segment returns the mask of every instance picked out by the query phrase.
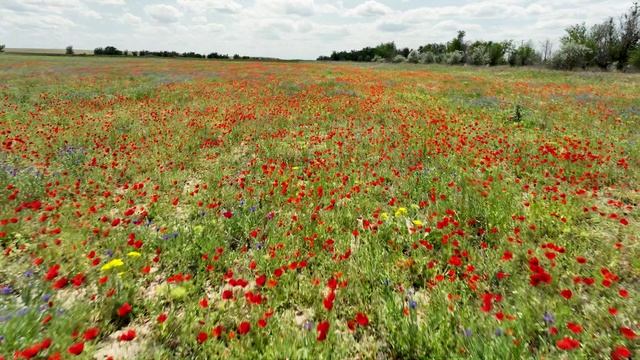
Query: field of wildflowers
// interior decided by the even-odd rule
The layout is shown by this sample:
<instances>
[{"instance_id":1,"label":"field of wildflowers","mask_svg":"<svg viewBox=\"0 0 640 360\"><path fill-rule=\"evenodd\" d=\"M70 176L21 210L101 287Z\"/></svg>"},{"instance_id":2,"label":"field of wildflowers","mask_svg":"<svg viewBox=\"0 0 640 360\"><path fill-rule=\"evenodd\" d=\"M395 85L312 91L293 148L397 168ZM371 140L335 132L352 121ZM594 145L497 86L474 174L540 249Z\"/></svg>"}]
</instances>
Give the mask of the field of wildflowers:
<instances>
[{"instance_id":1,"label":"field of wildflowers","mask_svg":"<svg viewBox=\"0 0 640 360\"><path fill-rule=\"evenodd\" d=\"M539 70L303 63L220 62L195 60L51 58L4 55L0 63L0 359L59 358L135 359L194 358L520 359L524 358L627 359L638 353L640 325L640 214L640 75L567 73Z\"/></svg>"}]
</instances>

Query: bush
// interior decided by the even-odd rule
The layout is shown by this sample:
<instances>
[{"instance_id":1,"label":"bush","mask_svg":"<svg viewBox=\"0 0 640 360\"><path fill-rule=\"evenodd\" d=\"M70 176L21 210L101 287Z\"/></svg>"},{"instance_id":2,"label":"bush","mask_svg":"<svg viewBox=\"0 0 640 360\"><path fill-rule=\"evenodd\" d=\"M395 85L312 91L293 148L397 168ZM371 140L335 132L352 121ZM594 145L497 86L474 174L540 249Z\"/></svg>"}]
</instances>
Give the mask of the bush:
<instances>
[{"instance_id":1,"label":"bush","mask_svg":"<svg viewBox=\"0 0 640 360\"><path fill-rule=\"evenodd\" d=\"M458 50L454 50L456 51L449 52L444 55L444 62L450 65L453 65L462 64L464 59L464 55L462 51Z\"/></svg>"},{"instance_id":2,"label":"bush","mask_svg":"<svg viewBox=\"0 0 640 360\"><path fill-rule=\"evenodd\" d=\"M577 67L584 69L588 63L591 51L587 46L576 43L572 41L568 41L562 45L561 49L556 53L552 59L552 66L557 69L571 70Z\"/></svg>"},{"instance_id":3,"label":"bush","mask_svg":"<svg viewBox=\"0 0 640 360\"><path fill-rule=\"evenodd\" d=\"M384 62L385 60L384 58L379 55L375 55L371 61L372 62Z\"/></svg>"},{"instance_id":4,"label":"bush","mask_svg":"<svg viewBox=\"0 0 640 360\"><path fill-rule=\"evenodd\" d=\"M489 55L487 51L487 47L483 45L479 45L470 49L467 56L467 63L474 65L488 65L490 61Z\"/></svg>"},{"instance_id":5,"label":"bush","mask_svg":"<svg viewBox=\"0 0 640 360\"><path fill-rule=\"evenodd\" d=\"M396 55L392 60L393 63L399 63L406 62L407 60L404 56L400 55Z\"/></svg>"},{"instance_id":6,"label":"bush","mask_svg":"<svg viewBox=\"0 0 640 360\"><path fill-rule=\"evenodd\" d=\"M432 52L430 51L426 51L428 52L421 53L419 56L419 62L422 64L428 64L435 63L437 59L436 60L436 55Z\"/></svg>"},{"instance_id":7,"label":"bush","mask_svg":"<svg viewBox=\"0 0 640 360\"><path fill-rule=\"evenodd\" d=\"M420 61L420 55L417 50L410 50L412 51L408 54L407 61L411 63L419 63Z\"/></svg>"},{"instance_id":8,"label":"bush","mask_svg":"<svg viewBox=\"0 0 640 360\"><path fill-rule=\"evenodd\" d=\"M0 44L0 53L4 52L5 46L4 44Z\"/></svg>"},{"instance_id":9,"label":"bush","mask_svg":"<svg viewBox=\"0 0 640 360\"><path fill-rule=\"evenodd\" d=\"M74 53L73 47L71 46L67 46L66 49L65 54L68 55L73 55Z\"/></svg>"}]
</instances>

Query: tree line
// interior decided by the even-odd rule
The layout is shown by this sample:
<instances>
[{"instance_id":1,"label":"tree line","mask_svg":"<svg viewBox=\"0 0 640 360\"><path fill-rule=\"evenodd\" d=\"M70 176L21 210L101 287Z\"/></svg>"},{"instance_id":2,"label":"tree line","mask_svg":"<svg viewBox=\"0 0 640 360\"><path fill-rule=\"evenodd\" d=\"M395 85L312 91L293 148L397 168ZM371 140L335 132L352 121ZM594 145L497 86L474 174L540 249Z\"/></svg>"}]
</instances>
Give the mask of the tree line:
<instances>
[{"instance_id":1,"label":"tree line","mask_svg":"<svg viewBox=\"0 0 640 360\"><path fill-rule=\"evenodd\" d=\"M553 43L549 40L540 43L537 48L532 41L516 43L512 40L500 41L467 41L465 31L459 31L455 37L446 43L432 43L420 46L416 49L398 48L394 42L383 43L375 47L366 47L360 50L342 51L334 51L330 56L320 56L317 60L324 61L387 62L399 63L404 62L429 64L436 63L455 65L463 64L491 66L502 65L520 66L537 65L545 65L558 69L570 70L576 68L598 67L602 69L617 69L622 70L634 66L640 69L640 7L635 2L630 9L616 20L612 16L599 24L588 26L584 23L573 25L565 29L565 34L560 40L560 48L553 52Z\"/></svg>"},{"instance_id":2,"label":"tree line","mask_svg":"<svg viewBox=\"0 0 640 360\"><path fill-rule=\"evenodd\" d=\"M242 56L237 54L230 56L226 54L221 54L217 52L213 52L206 55L194 52L184 52L180 53L175 51L152 51L144 50L136 51L120 50L113 46L107 46L103 48L101 47L94 49L94 55L101 56L112 56L155 57L168 57L173 58L177 57L190 58L213 59L223 59L246 60L265 60L268 58L258 57Z\"/></svg>"}]
</instances>

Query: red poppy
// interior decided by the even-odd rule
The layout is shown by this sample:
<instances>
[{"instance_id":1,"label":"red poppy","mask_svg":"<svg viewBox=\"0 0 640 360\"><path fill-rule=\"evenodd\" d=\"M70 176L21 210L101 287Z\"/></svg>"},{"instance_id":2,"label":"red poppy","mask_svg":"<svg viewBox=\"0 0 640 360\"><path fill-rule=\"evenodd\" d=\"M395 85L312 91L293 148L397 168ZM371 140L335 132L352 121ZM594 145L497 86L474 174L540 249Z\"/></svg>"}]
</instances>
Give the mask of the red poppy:
<instances>
[{"instance_id":1,"label":"red poppy","mask_svg":"<svg viewBox=\"0 0 640 360\"><path fill-rule=\"evenodd\" d=\"M624 346L621 345L616 347L613 351L611 355L612 360L619 360L630 359L632 355L632 353L629 349Z\"/></svg>"},{"instance_id":2,"label":"red poppy","mask_svg":"<svg viewBox=\"0 0 640 360\"><path fill-rule=\"evenodd\" d=\"M318 323L318 324L316 329L318 334L317 336L317 340L319 341L323 341L326 339L328 331L330 327L329 321L325 320Z\"/></svg>"},{"instance_id":3,"label":"red poppy","mask_svg":"<svg viewBox=\"0 0 640 360\"><path fill-rule=\"evenodd\" d=\"M222 299L226 300L233 299L233 292L230 290L224 290L222 294Z\"/></svg>"},{"instance_id":4,"label":"red poppy","mask_svg":"<svg viewBox=\"0 0 640 360\"><path fill-rule=\"evenodd\" d=\"M237 330L240 335L242 335L247 334L250 330L251 326L249 322L245 321L244 321L240 323Z\"/></svg>"},{"instance_id":5,"label":"red poppy","mask_svg":"<svg viewBox=\"0 0 640 360\"><path fill-rule=\"evenodd\" d=\"M369 324L369 320L366 314L362 313L357 313L355 319L358 324L363 327L367 326Z\"/></svg>"},{"instance_id":6,"label":"red poppy","mask_svg":"<svg viewBox=\"0 0 640 360\"><path fill-rule=\"evenodd\" d=\"M211 334L213 337L218 338L221 336L224 329L220 324L212 329Z\"/></svg>"},{"instance_id":7,"label":"red poppy","mask_svg":"<svg viewBox=\"0 0 640 360\"><path fill-rule=\"evenodd\" d=\"M130 329L125 331L118 337L119 342L120 341L131 341L135 339L136 335L136 331L132 329Z\"/></svg>"},{"instance_id":8,"label":"red poppy","mask_svg":"<svg viewBox=\"0 0 640 360\"><path fill-rule=\"evenodd\" d=\"M565 289L560 292L560 294L561 296L568 300L569 299L571 299L572 295L572 294L571 290L567 289Z\"/></svg>"},{"instance_id":9,"label":"red poppy","mask_svg":"<svg viewBox=\"0 0 640 360\"><path fill-rule=\"evenodd\" d=\"M164 313L160 314L157 318L157 322L161 324L165 322L166 321L168 316Z\"/></svg>"},{"instance_id":10,"label":"red poppy","mask_svg":"<svg viewBox=\"0 0 640 360\"><path fill-rule=\"evenodd\" d=\"M132 310L132 306L128 303L125 302L117 311L118 316L123 317L127 316Z\"/></svg>"},{"instance_id":11,"label":"red poppy","mask_svg":"<svg viewBox=\"0 0 640 360\"><path fill-rule=\"evenodd\" d=\"M197 339L198 343L204 343L208 338L208 337L207 333L203 332L199 332L197 336Z\"/></svg>"},{"instance_id":12,"label":"red poppy","mask_svg":"<svg viewBox=\"0 0 640 360\"><path fill-rule=\"evenodd\" d=\"M580 346L580 342L579 341L569 337L564 337L564 338L557 341L556 344L559 349L564 350L573 350L579 347Z\"/></svg>"},{"instance_id":13,"label":"red poppy","mask_svg":"<svg viewBox=\"0 0 640 360\"><path fill-rule=\"evenodd\" d=\"M83 342L79 342L72 345L68 348L68 352L73 355L79 355L83 352L84 348L84 344Z\"/></svg>"},{"instance_id":14,"label":"red poppy","mask_svg":"<svg viewBox=\"0 0 640 360\"><path fill-rule=\"evenodd\" d=\"M576 323L570 322L567 324L567 328L571 331L576 334L578 334L582 332L582 326Z\"/></svg>"},{"instance_id":15,"label":"red poppy","mask_svg":"<svg viewBox=\"0 0 640 360\"><path fill-rule=\"evenodd\" d=\"M95 327L93 327L86 330L83 336L86 341L89 341L94 339L98 336L100 332L99 328Z\"/></svg>"},{"instance_id":16,"label":"red poppy","mask_svg":"<svg viewBox=\"0 0 640 360\"><path fill-rule=\"evenodd\" d=\"M202 298L199 302L200 307L205 308L207 308L209 304L207 298Z\"/></svg>"},{"instance_id":17,"label":"red poppy","mask_svg":"<svg viewBox=\"0 0 640 360\"><path fill-rule=\"evenodd\" d=\"M627 327L621 327L620 329L620 333L625 337L630 340L634 340L636 337L636 336L635 332L631 329Z\"/></svg>"}]
</instances>

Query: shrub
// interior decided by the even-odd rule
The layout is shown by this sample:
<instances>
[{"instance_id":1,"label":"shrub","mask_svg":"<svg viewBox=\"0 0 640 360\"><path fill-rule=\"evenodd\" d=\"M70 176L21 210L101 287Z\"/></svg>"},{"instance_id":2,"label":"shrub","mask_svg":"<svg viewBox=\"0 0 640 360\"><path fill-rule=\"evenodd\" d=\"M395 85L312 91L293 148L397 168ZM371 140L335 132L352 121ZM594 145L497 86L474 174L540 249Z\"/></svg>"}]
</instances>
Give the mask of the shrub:
<instances>
[{"instance_id":1,"label":"shrub","mask_svg":"<svg viewBox=\"0 0 640 360\"><path fill-rule=\"evenodd\" d=\"M408 54L407 61L411 63L419 63L420 61L420 55L417 50L410 50L412 51Z\"/></svg>"},{"instance_id":2,"label":"shrub","mask_svg":"<svg viewBox=\"0 0 640 360\"><path fill-rule=\"evenodd\" d=\"M576 43L572 41L568 41L563 44L560 50L556 53L552 59L552 66L557 69L571 70L577 67L585 68L588 62L591 51L587 46Z\"/></svg>"},{"instance_id":3,"label":"shrub","mask_svg":"<svg viewBox=\"0 0 640 360\"><path fill-rule=\"evenodd\" d=\"M70 45L71 46L67 46L66 49L65 54L68 55L73 55L74 53L73 47Z\"/></svg>"},{"instance_id":4,"label":"shrub","mask_svg":"<svg viewBox=\"0 0 640 360\"><path fill-rule=\"evenodd\" d=\"M393 63L399 63L406 62L407 60L404 56L400 55L396 55L392 60Z\"/></svg>"},{"instance_id":5,"label":"shrub","mask_svg":"<svg viewBox=\"0 0 640 360\"><path fill-rule=\"evenodd\" d=\"M482 45L478 45L471 48L467 55L467 63L474 65L488 65L490 61L489 55L487 51L487 47L483 44Z\"/></svg>"},{"instance_id":6,"label":"shrub","mask_svg":"<svg viewBox=\"0 0 640 360\"><path fill-rule=\"evenodd\" d=\"M462 64L464 59L464 55L462 51L456 50L455 51L449 52L444 55L444 62L450 65L453 65Z\"/></svg>"},{"instance_id":7,"label":"shrub","mask_svg":"<svg viewBox=\"0 0 640 360\"><path fill-rule=\"evenodd\" d=\"M430 51L426 51L428 52L421 53L419 56L419 62L422 64L426 64L435 63L437 59L436 60L436 55L432 52Z\"/></svg>"},{"instance_id":8,"label":"shrub","mask_svg":"<svg viewBox=\"0 0 640 360\"><path fill-rule=\"evenodd\" d=\"M4 52L5 46L4 44L0 44L0 53Z\"/></svg>"}]
</instances>

